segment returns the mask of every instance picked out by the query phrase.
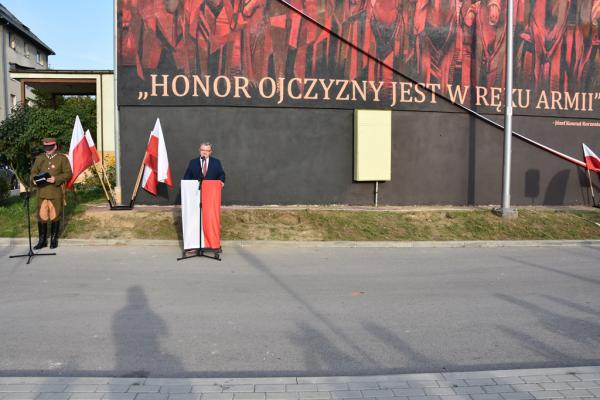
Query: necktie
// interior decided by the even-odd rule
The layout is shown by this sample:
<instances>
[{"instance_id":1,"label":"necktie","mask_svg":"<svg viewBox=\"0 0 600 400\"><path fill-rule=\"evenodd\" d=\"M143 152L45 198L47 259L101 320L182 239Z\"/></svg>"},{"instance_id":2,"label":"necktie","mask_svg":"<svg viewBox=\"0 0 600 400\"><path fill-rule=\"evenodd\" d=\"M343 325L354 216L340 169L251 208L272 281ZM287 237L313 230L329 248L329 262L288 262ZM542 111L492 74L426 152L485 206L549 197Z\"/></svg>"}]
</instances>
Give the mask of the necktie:
<instances>
[{"instance_id":1,"label":"necktie","mask_svg":"<svg viewBox=\"0 0 600 400\"><path fill-rule=\"evenodd\" d=\"M202 172L203 176L206 176L207 168L207 160L205 159L203 160L202 161Z\"/></svg>"}]
</instances>

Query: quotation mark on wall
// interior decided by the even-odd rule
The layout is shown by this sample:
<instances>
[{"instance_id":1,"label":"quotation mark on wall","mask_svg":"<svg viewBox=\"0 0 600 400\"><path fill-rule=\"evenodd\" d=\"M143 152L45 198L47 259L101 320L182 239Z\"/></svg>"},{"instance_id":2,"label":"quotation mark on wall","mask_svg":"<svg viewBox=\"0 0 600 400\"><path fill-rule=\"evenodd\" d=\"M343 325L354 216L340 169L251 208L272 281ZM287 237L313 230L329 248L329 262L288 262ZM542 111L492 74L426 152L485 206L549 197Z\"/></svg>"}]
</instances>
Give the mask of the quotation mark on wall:
<instances>
[{"instance_id":1,"label":"quotation mark on wall","mask_svg":"<svg viewBox=\"0 0 600 400\"><path fill-rule=\"evenodd\" d=\"M138 94L138 100L144 100L144 101L148 99L149 93L146 91L139 91Z\"/></svg>"}]
</instances>

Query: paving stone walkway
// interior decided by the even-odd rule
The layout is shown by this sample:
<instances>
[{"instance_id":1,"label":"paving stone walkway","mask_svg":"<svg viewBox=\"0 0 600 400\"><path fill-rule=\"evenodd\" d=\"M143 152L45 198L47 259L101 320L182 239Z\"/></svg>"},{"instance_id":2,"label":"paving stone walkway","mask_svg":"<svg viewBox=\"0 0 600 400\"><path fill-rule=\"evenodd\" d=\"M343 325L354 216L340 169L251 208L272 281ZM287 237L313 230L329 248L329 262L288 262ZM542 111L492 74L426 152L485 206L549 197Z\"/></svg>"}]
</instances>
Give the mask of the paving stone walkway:
<instances>
[{"instance_id":1,"label":"paving stone walkway","mask_svg":"<svg viewBox=\"0 0 600 400\"><path fill-rule=\"evenodd\" d=\"M483 400L600 399L600 366L584 367L440 373L369 376L238 378L137 378L83 377L0 377L0 400L327 400L350 399L391 400Z\"/></svg>"}]
</instances>

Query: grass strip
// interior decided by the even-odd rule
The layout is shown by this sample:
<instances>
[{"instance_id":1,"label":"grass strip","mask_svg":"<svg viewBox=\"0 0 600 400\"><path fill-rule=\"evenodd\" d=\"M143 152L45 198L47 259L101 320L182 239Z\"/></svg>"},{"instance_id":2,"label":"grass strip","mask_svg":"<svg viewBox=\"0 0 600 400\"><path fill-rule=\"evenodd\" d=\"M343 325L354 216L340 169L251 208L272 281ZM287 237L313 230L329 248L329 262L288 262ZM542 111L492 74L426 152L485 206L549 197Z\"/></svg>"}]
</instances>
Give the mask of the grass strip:
<instances>
[{"instance_id":1,"label":"grass strip","mask_svg":"<svg viewBox=\"0 0 600 400\"><path fill-rule=\"evenodd\" d=\"M581 240L600 239L600 210L567 208L561 209L539 208L519 208L519 219L506 221L492 214L489 209L438 211L433 210L415 211L329 210L323 209L255 208L251 209L224 209L222 213L222 240L350 241L441 241L464 240ZM110 212L91 205L103 202L103 194L97 191L68 192L63 238L102 239L181 239L180 212L178 208L136 209L129 211ZM0 207L0 237L26 237L27 229L23 201L19 198L11 198ZM37 235L35 213L36 201L31 199L33 235Z\"/></svg>"}]
</instances>

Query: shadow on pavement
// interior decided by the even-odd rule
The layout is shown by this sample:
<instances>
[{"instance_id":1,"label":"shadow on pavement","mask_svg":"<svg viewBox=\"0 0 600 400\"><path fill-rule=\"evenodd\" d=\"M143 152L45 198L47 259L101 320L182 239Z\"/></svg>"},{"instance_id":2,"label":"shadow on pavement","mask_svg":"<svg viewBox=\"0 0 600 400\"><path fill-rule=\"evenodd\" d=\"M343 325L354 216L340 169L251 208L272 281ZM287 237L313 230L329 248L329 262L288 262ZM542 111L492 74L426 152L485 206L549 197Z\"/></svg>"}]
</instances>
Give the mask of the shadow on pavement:
<instances>
[{"instance_id":1,"label":"shadow on pavement","mask_svg":"<svg viewBox=\"0 0 600 400\"><path fill-rule=\"evenodd\" d=\"M592 345L592 348L600 349L600 338L597 334L600 330L600 324L588 320L588 318L579 318L573 316L573 310L580 310L581 306L573 307L573 302L565 302L561 299L550 297L553 302L561 303L571 310L565 310L569 315L560 314L558 311L548 309L528 301L504 294L494 294L497 298L520 307L537 317L537 323L548 332L554 335L559 335L569 340L586 345ZM554 359L566 361L570 360L574 362L578 361L582 361L571 355L564 353L541 340L545 335L534 337L530 335L502 325L498 325L498 328L510 336L517 339L523 347L547 359ZM589 314L588 310L584 311Z\"/></svg>"},{"instance_id":2,"label":"shadow on pavement","mask_svg":"<svg viewBox=\"0 0 600 400\"><path fill-rule=\"evenodd\" d=\"M253 267L259 271L275 283L278 287L286 292L308 311L314 317L316 322L324 324L331 333L333 333L341 343L347 346L360 355L363 362L372 365L378 365L377 361L370 356L367 352L362 349L361 345L356 343L330 320L317 311L317 309L307 302L304 298L285 282L270 270L268 266L257 257L244 249L240 249L239 254ZM317 348L313 351L319 351Z\"/></svg>"},{"instance_id":3,"label":"shadow on pavement","mask_svg":"<svg viewBox=\"0 0 600 400\"><path fill-rule=\"evenodd\" d=\"M547 271L553 272L574 278L589 283L600 285L600 280L590 277L583 276L562 270L533 263L525 261L512 257L504 257L504 258L516 263L531 267L538 268Z\"/></svg>"},{"instance_id":4,"label":"shadow on pavement","mask_svg":"<svg viewBox=\"0 0 600 400\"><path fill-rule=\"evenodd\" d=\"M405 341L399 337L399 335L388 328L373 322L363 322L363 326L370 334L378 339L387 346L393 349L398 353L406 356L408 360L407 361L409 365L434 365L439 364L444 365L448 364L442 359L433 360L423 354L416 351Z\"/></svg>"},{"instance_id":5,"label":"shadow on pavement","mask_svg":"<svg viewBox=\"0 0 600 400\"><path fill-rule=\"evenodd\" d=\"M361 365L361 361L355 359L346 353L328 337L304 321L297 322L297 329L288 335L291 342L303 350L305 369L316 374L322 374L334 370L341 365L348 366L353 369L366 367L365 365Z\"/></svg>"},{"instance_id":6,"label":"shadow on pavement","mask_svg":"<svg viewBox=\"0 0 600 400\"><path fill-rule=\"evenodd\" d=\"M167 325L151 308L144 290L141 286L132 286L127 289L127 304L112 317L112 330L115 346L115 371L130 371L120 376L129 377L145 377L150 376L152 367L160 367L160 369L170 371L171 375L182 376L186 372L180 360L176 357L165 352L160 343L162 337L167 337L169 333ZM139 364L144 359L144 365Z\"/></svg>"}]
</instances>

